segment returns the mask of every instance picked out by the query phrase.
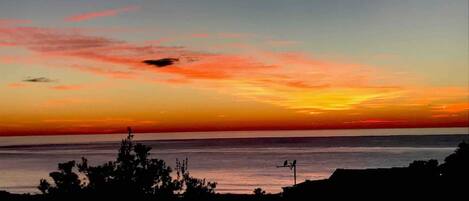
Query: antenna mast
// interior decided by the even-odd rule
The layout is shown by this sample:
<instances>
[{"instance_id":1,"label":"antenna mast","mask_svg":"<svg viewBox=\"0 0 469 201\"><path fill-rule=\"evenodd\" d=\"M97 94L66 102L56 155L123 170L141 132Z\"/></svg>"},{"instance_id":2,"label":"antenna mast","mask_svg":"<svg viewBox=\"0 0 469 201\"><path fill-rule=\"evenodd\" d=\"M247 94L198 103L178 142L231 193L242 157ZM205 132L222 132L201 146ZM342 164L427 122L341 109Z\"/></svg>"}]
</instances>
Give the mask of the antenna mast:
<instances>
[{"instance_id":1,"label":"antenna mast","mask_svg":"<svg viewBox=\"0 0 469 201\"><path fill-rule=\"evenodd\" d=\"M297 179L296 176L297 178L296 169L296 160L294 160L291 162L290 162L287 160L285 160L283 165L281 166L277 166L277 168L290 168L290 170L293 170L294 181L294 185L298 184L297 183Z\"/></svg>"}]
</instances>

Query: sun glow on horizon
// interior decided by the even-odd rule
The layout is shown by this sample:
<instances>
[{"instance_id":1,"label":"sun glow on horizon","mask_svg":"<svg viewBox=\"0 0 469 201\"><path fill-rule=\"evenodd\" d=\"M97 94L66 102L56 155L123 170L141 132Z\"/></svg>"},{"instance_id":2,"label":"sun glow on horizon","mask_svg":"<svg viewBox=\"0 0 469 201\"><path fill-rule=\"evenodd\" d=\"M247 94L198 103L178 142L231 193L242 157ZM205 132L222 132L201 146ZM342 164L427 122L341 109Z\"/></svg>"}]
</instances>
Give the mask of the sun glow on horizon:
<instances>
[{"instance_id":1,"label":"sun glow on horizon","mask_svg":"<svg viewBox=\"0 0 469 201\"><path fill-rule=\"evenodd\" d=\"M377 1L363 7L352 6L346 11L318 1L305 5L309 10L275 1L262 13L263 6L255 2L250 2L257 12L248 8L229 6L223 3L187 2L190 8L170 2L139 1L136 5L102 2L96 7L84 3L77 6L50 3L50 8L41 7L33 8L19 3L15 8L25 12L12 12L12 5L3 2L0 8L0 86L1 99L0 135L96 133L114 133L129 125L148 132L169 131L362 128L431 127L460 127L469 125L469 86L467 22L467 1L425 3L421 1L390 5L384 1ZM279 10L295 14L280 16L270 10ZM42 16L51 9L61 10L53 15ZM217 12L229 9L246 15ZM327 7L331 13L325 13L317 7ZM232 28L219 29L224 24Z\"/></svg>"}]
</instances>

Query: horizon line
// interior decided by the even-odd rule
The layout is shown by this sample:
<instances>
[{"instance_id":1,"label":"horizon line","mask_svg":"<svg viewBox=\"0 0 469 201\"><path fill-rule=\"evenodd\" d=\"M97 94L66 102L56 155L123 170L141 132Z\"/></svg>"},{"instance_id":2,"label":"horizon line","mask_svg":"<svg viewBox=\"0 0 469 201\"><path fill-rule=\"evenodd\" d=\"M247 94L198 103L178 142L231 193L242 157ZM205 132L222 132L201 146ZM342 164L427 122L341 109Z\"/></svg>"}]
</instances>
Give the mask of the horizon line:
<instances>
[{"instance_id":1,"label":"horizon line","mask_svg":"<svg viewBox=\"0 0 469 201\"><path fill-rule=\"evenodd\" d=\"M140 131L135 132L135 127L131 126L125 126L123 127L122 131L101 132L90 132L78 133L74 132L66 133L60 133L60 132L48 134L42 134L45 132L36 133L32 132L27 134L5 134L7 135L0 134L0 138L7 137L21 137L44 136L64 136L87 135L106 135L123 134L127 133L124 128L132 127L134 134L147 134L170 133L196 133L219 132L244 132L267 131L318 131L341 130L368 130L391 129L421 129L444 128L467 128L469 133L469 125L457 125L455 126L439 126L417 127L408 127L404 126L400 127L372 127L338 128L287 128L283 129L281 128L273 129L269 128L247 129L217 129L207 129L195 130L183 129L177 130L177 129L165 131L166 130L154 131Z\"/></svg>"}]
</instances>

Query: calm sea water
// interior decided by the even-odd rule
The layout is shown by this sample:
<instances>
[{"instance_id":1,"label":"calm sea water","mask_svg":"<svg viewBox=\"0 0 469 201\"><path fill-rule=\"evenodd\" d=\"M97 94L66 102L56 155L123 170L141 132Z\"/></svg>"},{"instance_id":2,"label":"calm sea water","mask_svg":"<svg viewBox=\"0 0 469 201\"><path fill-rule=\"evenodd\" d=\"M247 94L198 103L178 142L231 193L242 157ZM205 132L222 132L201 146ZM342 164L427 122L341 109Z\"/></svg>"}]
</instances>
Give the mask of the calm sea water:
<instances>
[{"instance_id":1,"label":"calm sea water","mask_svg":"<svg viewBox=\"0 0 469 201\"><path fill-rule=\"evenodd\" d=\"M437 159L441 162L463 140L469 140L468 128L439 128L437 129L388 129L354 130L304 131L273 131L227 132L174 133L152 134L137 134L136 139L153 148L152 157L163 159L173 167L176 159L189 158L189 169L192 175L218 182L218 192L249 193L255 188L260 187L270 192L280 192L282 187L293 184L293 173L288 169L275 167L282 164L284 160L297 160L298 181L326 178L337 168L366 168L400 166L405 166L414 160ZM56 136L26 137L0 137L0 190L35 193L37 184L41 178L48 178L48 173L56 169L57 163L72 160L79 160L83 156L88 158L91 163L99 164L115 158L120 139L126 135L116 135ZM386 136L388 135L408 135L406 136ZM184 140L184 138L200 138Z\"/></svg>"}]
</instances>

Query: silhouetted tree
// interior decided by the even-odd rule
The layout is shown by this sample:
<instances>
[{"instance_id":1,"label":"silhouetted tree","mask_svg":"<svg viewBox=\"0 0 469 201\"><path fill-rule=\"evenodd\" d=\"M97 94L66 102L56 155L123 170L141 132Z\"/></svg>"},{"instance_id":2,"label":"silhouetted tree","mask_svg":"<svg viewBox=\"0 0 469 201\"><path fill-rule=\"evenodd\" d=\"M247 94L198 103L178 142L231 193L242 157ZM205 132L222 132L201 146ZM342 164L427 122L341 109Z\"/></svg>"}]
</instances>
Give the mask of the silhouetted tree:
<instances>
[{"instance_id":1,"label":"silhouetted tree","mask_svg":"<svg viewBox=\"0 0 469 201\"><path fill-rule=\"evenodd\" d=\"M133 136L129 131L129 135L121 143L116 161L111 161L99 166L89 166L87 161L84 157L79 165L80 172L84 173L88 179L88 184L85 188L91 192L98 192L117 193L127 195L136 195L148 197L161 197L167 199L175 194L173 193L181 188L178 181L173 180L171 176L172 169L162 160L156 159L149 159L150 152L151 148L139 143L135 144L133 141Z\"/></svg>"},{"instance_id":2,"label":"silhouetted tree","mask_svg":"<svg viewBox=\"0 0 469 201\"><path fill-rule=\"evenodd\" d=\"M58 164L58 171L52 172L48 175L53 179L55 186L53 186L47 181L43 179L40 181L40 185L38 187L39 190L44 193L57 194L73 194L80 193L82 189L81 182L78 175L72 170L76 167L75 161L71 161L67 162Z\"/></svg>"},{"instance_id":3,"label":"silhouetted tree","mask_svg":"<svg viewBox=\"0 0 469 201\"><path fill-rule=\"evenodd\" d=\"M49 192L49 190L51 187L50 183L46 180L45 179L41 179L38 188L43 194L48 194Z\"/></svg>"},{"instance_id":4,"label":"silhouetted tree","mask_svg":"<svg viewBox=\"0 0 469 201\"><path fill-rule=\"evenodd\" d=\"M96 196L100 196L139 199L145 199L156 198L162 200L170 200L176 198L179 191L187 198L192 197L194 198L213 194L217 183L207 182L203 179L192 178L187 170L187 158L184 162L184 166L177 160L177 179L173 179L171 176L172 169L162 160L149 158L150 154L151 148L139 143L134 143L130 128L129 129L129 135L121 142L116 161L110 161L104 164L96 166L90 166L86 158L82 158L81 163L77 164L73 161L59 164L59 171L50 173L55 185L52 185L44 179L40 181L38 188L43 194L53 195L57 193L66 194L75 193L79 193ZM84 176L83 182L78 178L80 173ZM74 172L75 167L78 167L78 173Z\"/></svg>"},{"instance_id":5,"label":"silhouetted tree","mask_svg":"<svg viewBox=\"0 0 469 201\"><path fill-rule=\"evenodd\" d=\"M253 190L253 194L258 197L260 197L266 194L266 190L265 192L262 188L256 188Z\"/></svg>"},{"instance_id":6,"label":"silhouetted tree","mask_svg":"<svg viewBox=\"0 0 469 201\"><path fill-rule=\"evenodd\" d=\"M440 166L441 170L441 174L444 179L456 180L467 181L468 178L469 180L469 144L465 142L463 142L458 145L458 147L455 151L455 152L445 158L445 163Z\"/></svg>"}]
</instances>

